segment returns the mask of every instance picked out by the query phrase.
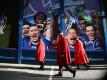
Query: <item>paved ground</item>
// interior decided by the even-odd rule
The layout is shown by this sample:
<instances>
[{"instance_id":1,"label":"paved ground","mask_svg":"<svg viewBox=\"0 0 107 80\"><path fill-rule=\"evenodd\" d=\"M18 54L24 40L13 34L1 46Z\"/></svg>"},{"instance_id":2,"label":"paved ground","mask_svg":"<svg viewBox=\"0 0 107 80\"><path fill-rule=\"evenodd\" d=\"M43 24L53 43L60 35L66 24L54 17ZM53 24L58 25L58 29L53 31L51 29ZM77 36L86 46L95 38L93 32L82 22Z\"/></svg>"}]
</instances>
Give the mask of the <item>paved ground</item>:
<instances>
[{"instance_id":1,"label":"paved ground","mask_svg":"<svg viewBox=\"0 0 107 80\"><path fill-rule=\"evenodd\" d=\"M102 79L102 78L107 72L107 64L101 65L89 65L91 66L90 70L84 70L86 69L82 66L81 65L82 69L81 70L77 70L76 77L74 78L72 78L72 74L69 72L65 70L64 69L63 76L64 77L58 77L52 76L57 73L58 73L58 66L51 65L47 65L45 66L45 70L41 71L43 70L38 70L39 65L35 65L21 64L14 64L4 63L0 63L0 80L96 80L100 79L98 80ZM74 66L72 67L76 69L76 67Z\"/></svg>"}]
</instances>

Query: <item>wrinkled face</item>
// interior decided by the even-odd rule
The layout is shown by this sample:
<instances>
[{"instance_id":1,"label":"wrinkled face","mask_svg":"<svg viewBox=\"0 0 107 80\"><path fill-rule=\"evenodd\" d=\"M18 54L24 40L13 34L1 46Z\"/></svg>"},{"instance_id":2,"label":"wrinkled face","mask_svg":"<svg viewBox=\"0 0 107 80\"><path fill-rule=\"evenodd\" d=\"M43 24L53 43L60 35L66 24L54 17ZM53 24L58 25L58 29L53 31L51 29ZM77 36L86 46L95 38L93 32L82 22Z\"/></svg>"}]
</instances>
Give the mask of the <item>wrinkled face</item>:
<instances>
[{"instance_id":1,"label":"wrinkled face","mask_svg":"<svg viewBox=\"0 0 107 80\"><path fill-rule=\"evenodd\" d=\"M29 35L29 25L23 25L23 37L28 37Z\"/></svg>"},{"instance_id":2,"label":"wrinkled face","mask_svg":"<svg viewBox=\"0 0 107 80\"><path fill-rule=\"evenodd\" d=\"M76 38L76 31L73 29L69 29L67 33L67 39L69 44L73 46L75 44Z\"/></svg>"},{"instance_id":3,"label":"wrinkled face","mask_svg":"<svg viewBox=\"0 0 107 80\"><path fill-rule=\"evenodd\" d=\"M90 40L94 40L95 32L93 26L89 26L87 27L86 28L86 33Z\"/></svg>"},{"instance_id":4,"label":"wrinkled face","mask_svg":"<svg viewBox=\"0 0 107 80\"><path fill-rule=\"evenodd\" d=\"M38 40L39 34L39 29L35 26L31 26L29 29L30 41L32 42L36 42Z\"/></svg>"}]
</instances>

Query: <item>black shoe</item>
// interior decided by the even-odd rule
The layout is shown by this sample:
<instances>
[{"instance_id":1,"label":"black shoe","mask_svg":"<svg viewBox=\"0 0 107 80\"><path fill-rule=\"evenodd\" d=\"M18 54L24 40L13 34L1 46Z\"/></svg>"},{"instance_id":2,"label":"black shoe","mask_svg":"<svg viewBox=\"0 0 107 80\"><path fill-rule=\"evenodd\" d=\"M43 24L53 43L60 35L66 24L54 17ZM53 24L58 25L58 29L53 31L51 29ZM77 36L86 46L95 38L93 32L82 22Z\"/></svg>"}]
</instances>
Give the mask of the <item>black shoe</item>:
<instances>
[{"instance_id":1,"label":"black shoe","mask_svg":"<svg viewBox=\"0 0 107 80\"><path fill-rule=\"evenodd\" d=\"M89 66L85 67L87 68L88 71L90 67Z\"/></svg>"},{"instance_id":2,"label":"black shoe","mask_svg":"<svg viewBox=\"0 0 107 80\"><path fill-rule=\"evenodd\" d=\"M90 68L88 64L84 64L84 66L85 66L88 71L89 69Z\"/></svg>"},{"instance_id":3,"label":"black shoe","mask_svg":"<svg viewBox=\"0 0 107 80\"><path fill-rule=\"evenodd\" d=\"M74 78L76 74L76 69L73 73L73 78Z\"/></svg>"},{"instance_id":4,"label":"black shoe","mask_svg":"<svg viewBox=\"0 0 107 80\"><path fill-rule=\"evenodd\" d=\"M37 69L41 70L45 70L44 69L43 67L41 67Z\"/></svg>"},{"instance_id":5,"label":"black shoe","mask_svg":"<svg viewBox=\"0 0 107 80\"><path fill-rule=\"evenodd\" d=\"M58 73L59 74L55 74L55 76L62 77L62 74Z\"/></svg>"},{"instance_id":6,"label":"black shoe","mask_svg":"<svg viewBox=\"0 0 107 80\"><path fill-rule=\"evenodd\" d=\"M77 66L77 70L80 70L82 68L78 67Z\"/></svg>"},{"instance_id":7,"label":"black shoe","mask_svg":"<svg viewBox=\"0 0 107 80\"><path fill-rule=\"evenodd\" d=\"M80 65L78 63L77 68L78 71L80 69Z\"/></svg>"}]
</instances>

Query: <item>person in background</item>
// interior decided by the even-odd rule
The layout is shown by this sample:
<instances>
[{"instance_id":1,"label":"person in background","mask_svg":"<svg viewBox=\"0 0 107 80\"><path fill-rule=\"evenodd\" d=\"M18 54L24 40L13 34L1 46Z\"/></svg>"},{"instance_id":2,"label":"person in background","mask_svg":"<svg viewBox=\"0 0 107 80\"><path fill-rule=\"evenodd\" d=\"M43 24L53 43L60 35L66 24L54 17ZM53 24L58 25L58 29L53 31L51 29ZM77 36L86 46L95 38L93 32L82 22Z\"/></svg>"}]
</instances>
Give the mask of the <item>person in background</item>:
<instances>
[{"instance_id":1,"label":"person in background","mask_svg":"<svg viewBox=\"0 0 107 80\"><path fill-rule=\"evenodd\" d=\"M85 47L86 49L102 49L103 48L103 41L100 38L96 37L96 31L93 24L92 23L90 23L86 25L85 31L87 36L87 37L82 38L82 40L85 45ZM88 37L88 38L87 38Z\"/></svg>"},{"instance_id":2,"label":"person in background","mask_svg":"<svg viewBox=\"0 0 107 80\"><path fill-rule=\"evenodd\" d=\"M24 21L22 29L22 34L23 44L23 48L28 48L29 36L29 26L30 24L26 21Z\"/></svg>"},{"instance_id":3,"label":"person in background","mask_svg":"<svg viewBox=\"0 0 107 80\"><path fill-rule=\"evenodd\" d=\"M84 46L81 40L78 39L76 35L77 34L75 29L74 28L70 28L69 30L68 28L67 34L67 38L70 49L73 49L74 51L74 61L77 66L77 69L80 69L80 65L84 65L87 69L88 71L89 67L89 64L88 66L89 61L87 55L85 51Z\"/></svg>"},{"instance_id":4,"label":"person in background","mask_svg":"<svg viewBox=\"0 0 107 80\"><path fill-rule=\"evenodd\" d=\"M50 34L47 35L47 32L49 32L49 29L48 29L50 26L50 21L46 21L47 19L47 17L45 13L43 12L37 12L34 16L35 25L37 26L40 32L40 35L42 39L45 44L45 48L48 49L51 43L50 38Z\"/></svg>"},{"instance_id":5,"label":"person in background","mask_svg":"<svg viewBox=\"0 0 107 80\"><path fill-rule=\"evenodd\" d=\"M82 30L80 30L78 31L79 35L79 36L83 36L85 33L84 34L85 30L86 23L84 19L83 17L82 19L81 15L79 18L78 16L78 19L80 23L80 25Z\"/></svg>"},{"instance_id":6,"label":"person in background","mask_svg":"<svg viewBox=\"0 0 107 80\"><path fill-rule=\"evenodd\" d=\"M63 67L64 67L70 72L73 74L73 78L74 78L76 74L76 70L74 69L70 66L71 62L70 57L70 52L69 47L67 41L65 37L61 32L60 34L60 30L58 35L57 42L57 63L59 67L59 71L58 74L54 75L57 76L62 76L63 74Z\"/></svg>"},{"instance_id":7,"label":"person in background","mask_svg":"<svg viewBox=\"0 0 107 80\"><path fill-rule=\"evenodd\" d=\"M28 44L28 48L32 48L36 49L37 47L38 41L39 43L40 32L37 26L35 25L31 25L29 28L29 32L30 40Z\"/></svg>"},{"instance_id":8,"label":"person in background","mask_svg":"<svg viewBox=\"0 0 107 80\"><path fill-rule=\"evenodd\" d=\"M85 22L88 23L92 21L91 15L89 10L86 9L86 5L85 4L81 4L79 7L79 11L78 16L82 16L80 17L84 18Z\"/></svg>"},{"instance_id":9,"label":"person in background","mask_svg":"<svg viewBox=\"0 0 107 80\"><path fill-rule=\"evenodd\" d=\"M47 17L45 13L43 12L37 12L34 16L34 21L36 25L39 29L41 34L43 34L46 26L45 27L46 23Z\"/></svg>"},{"instance_id":10,"label":"person in background","mask_svg":"<svg viewBox=\"0 0 107 80\"><path fill-rule=\"evenodd\" d=\"M66 35L68 43L70 48L70 50L74 50L75 41L76 41L74 33L75 35L76 33L76 31L72 29L68 29L67 32L67 37Z\"/></svg>"},{"instance_id":11,"label":"person in background","mask_svg":"<svg viewBox=\"0 0 107 80\"><path fill-rule=\"evenodd\" d=\"M88 38L85 31L86 24L87 24L85 20L83 20L85 19L80 16L78 17L81 28L82 29L77 29L77 35L81 40L85 38L83 37ZM78 26L77 24L76 26Z\"/></svg>"},{"instance_id":12,"label":"person in background","mask_svg":"<svg viewBox=\"0 0 107 80\"><path fill-rule=\"evenodd\" d=\"M101 38L102 36L102 21L103 17L100 15L99 14L98 10L96 9L92 9L91 12L92 22L94 26L96 29L96 34L99 35L97 36Z\"/></svg>"}]
</instances>

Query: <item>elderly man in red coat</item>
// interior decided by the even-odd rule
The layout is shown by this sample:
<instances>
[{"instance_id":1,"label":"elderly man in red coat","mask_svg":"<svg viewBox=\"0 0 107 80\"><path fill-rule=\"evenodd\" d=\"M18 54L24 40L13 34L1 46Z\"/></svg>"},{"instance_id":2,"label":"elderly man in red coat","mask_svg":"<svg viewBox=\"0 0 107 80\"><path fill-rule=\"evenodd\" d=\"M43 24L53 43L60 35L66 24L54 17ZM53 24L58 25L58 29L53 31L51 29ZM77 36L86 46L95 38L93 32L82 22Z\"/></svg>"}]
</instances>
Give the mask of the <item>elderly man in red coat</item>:
<instances>
[{"instance_id":1,"label":"elderly man in red coat","mask_svg":"<svg viewBox=\"0 0 107 80\"><path fill-rule=\"evenodd\" d=\"M70 66L71 62L70 58L71 59L69 47L67 41L65 37L61 32L58 36L57 41L57 63L59 66L59 73L54 76L62 76L63 68L64 67L73 74L73 77L75 77L76 71L75 69L74 69Z\"/></svg>"}]
</instances>

